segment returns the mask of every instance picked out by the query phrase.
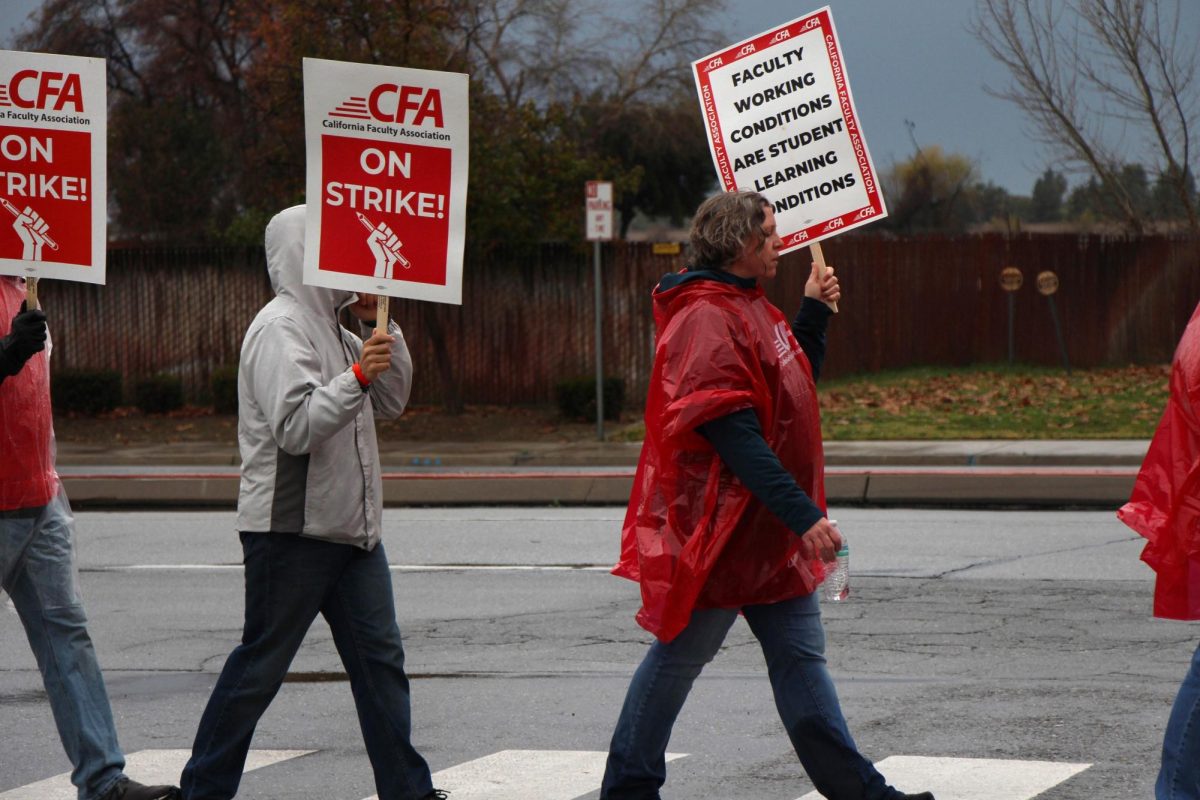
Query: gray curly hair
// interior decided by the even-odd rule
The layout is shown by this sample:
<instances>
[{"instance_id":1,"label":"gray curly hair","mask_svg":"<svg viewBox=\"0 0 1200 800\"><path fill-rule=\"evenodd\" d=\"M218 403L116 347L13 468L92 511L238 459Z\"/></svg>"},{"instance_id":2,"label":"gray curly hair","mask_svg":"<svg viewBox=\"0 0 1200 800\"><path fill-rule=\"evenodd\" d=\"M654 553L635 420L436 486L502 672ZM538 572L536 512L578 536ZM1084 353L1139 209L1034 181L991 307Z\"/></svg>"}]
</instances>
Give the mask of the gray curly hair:
<instances>
[{"instance_id":1,"label":"gray curly hair","mask_svg":"<svg viewBox=\"0 0 1200 800\"><path fill-rule=\"evenodd\" d=\"M758 192L740 190L716 195L705 200L698 208L693 218L689 234L689 243L693 268L700 269L724 268L736 261L748 241L761 243L764 239L762 229L766 216L764 208L771 206L770 200Z\"/></svg>"}]
</instances>

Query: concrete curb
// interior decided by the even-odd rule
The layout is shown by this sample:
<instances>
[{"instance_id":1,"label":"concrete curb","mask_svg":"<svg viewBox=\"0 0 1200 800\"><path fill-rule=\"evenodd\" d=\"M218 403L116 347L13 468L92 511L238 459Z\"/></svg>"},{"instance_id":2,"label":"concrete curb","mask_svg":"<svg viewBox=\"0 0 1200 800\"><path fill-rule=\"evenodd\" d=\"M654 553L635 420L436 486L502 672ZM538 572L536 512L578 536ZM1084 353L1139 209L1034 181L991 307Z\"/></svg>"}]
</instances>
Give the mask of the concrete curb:
<instances>
[{"instance_id":1,"label":"concrete curb","mask_svg":"<svg viewBox=\"0 0 1200 800\"><path fill-rule=\"evenodd\" d=\"M827 467L966 467L1009 466L1079 467L1140 466L1148 447L1148 440L974 440L966 441L833 441L823 444ZM494 468L570 468L635 467L640 453L641 442L381 442L380 461L387 470ZM113 447L60 443L57 456L59 466L104 468L117 467L145 468L154 465L226 468L241 465L236 446L212 443L162 444Z\"/></svg>"},{"instance_id":2,"label":"concrete curb","mask_svg":"<svg viewBox=\"0 0 1200 800\"><path fill-rule=\"evenodd\" d=\"M829 504L866 505L999 506L1079 506L1116 508L1128 499L1137 470L1129 467L905 467L831 467L825 476ZM624 505L628 500L634 476L633 469L511 469L503 470L458 470L386 472L383 477L384 501L386 506L458 505ZM81 471L63 473L63 481L73 505L79 508L235 508L238 491L237 471L206 472L170 471L151 472Z\"/></svg>"}]
</instances>

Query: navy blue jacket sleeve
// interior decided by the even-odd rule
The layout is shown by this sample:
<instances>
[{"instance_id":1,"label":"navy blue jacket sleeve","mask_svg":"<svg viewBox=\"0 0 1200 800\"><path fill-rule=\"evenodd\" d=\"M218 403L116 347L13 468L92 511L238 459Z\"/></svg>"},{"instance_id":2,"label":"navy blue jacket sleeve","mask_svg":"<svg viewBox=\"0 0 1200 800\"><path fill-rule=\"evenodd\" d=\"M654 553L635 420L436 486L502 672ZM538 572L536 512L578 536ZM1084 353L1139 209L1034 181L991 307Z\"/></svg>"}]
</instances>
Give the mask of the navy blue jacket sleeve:
<instances>
[{"instance_id":1,"label":"navy blue jacket sleeve","mask_svg":"<svg viewBox=\"0 0 1200 800\"><path fill-rule=\"evenodd\" d=\"M797 535L801 535L825 515L785 469L764 438L756 415L752 409L743 409L710 421L698 427L697 431L707 439L733 473L767 509Z\"/></svg>"},{"instance_id":2,"label":"navy blue jacket sleeve","mask_svg":"<svg viewBox=\"0 0 1200 800\"><path fill-rule=\"evenodd\" d=\"M818 380L826 350L826 331L832 310L822 302L806 296L792 323L792 332L806 355L811 366L814 380Z\"/></svg>"}]
</instances>

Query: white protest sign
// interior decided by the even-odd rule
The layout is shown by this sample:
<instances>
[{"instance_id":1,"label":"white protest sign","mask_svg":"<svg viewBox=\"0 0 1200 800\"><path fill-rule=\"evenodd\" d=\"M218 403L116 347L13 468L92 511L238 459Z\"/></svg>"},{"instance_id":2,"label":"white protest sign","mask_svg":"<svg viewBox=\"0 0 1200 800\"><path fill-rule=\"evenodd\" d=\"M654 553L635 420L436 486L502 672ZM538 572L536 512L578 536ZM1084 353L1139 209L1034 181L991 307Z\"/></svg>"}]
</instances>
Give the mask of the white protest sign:
<instances>
[{"instance_id":1,"label":"white protest sign","mask_svg":"<svg viewBox=\"0 0 1200 800\"><path fill-rule=\"evenodd\" d=\"M308 284L365 293L460 304L468 165L468 77L464 74L308 59L303 61L307 168L307 197L304 281Z\"/></svg>"},{"instance_id":2,"label":"white protest sign","mask_svg":"<svg viewBox=\"0 0 1200 800\"><path fill-rule=\"evenodd\" d=\"M886 216L886 207L855 111L844 62L828 6L824 8L726 48L692 64L716 170L724 190L749 189L763 193L773 204L784 253Z\"/></svg>"},{"instance_id":3,"label":"white protest sign","mask_svg":"<svg viewBox=\"0 0 1200 800\"><path fill-rule=\"evenodd\" d=\"M591 241L607 241L613 239L614 231L613 192L613 186L611 182L601 181L588 181L585 188L586 240Z\"/></svg>"},{"instance_id":4,"label":"white protest sign","mask_svg":"<svg viewBox=\"0 0 1200 800\"><path fill-rule=\"evenodd\" d=\"M106 132L107 120L105 61L101 59L0 50L0 274L71 280L99 284L105 283L106 231Z\"/></svg>"}]
</instances>

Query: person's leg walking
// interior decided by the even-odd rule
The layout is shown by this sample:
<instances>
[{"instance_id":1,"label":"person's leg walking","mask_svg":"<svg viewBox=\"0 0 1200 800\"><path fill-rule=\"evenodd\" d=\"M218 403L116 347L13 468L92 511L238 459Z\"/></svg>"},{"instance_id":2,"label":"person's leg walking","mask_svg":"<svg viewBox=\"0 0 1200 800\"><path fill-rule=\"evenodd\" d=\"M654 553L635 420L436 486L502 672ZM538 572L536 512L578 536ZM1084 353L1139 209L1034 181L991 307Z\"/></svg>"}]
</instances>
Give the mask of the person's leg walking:
<instances>
[{"instance_id":1,"label":"person's leg walking","mask_svg":"<svg viewBox=\"0 0 1200 800\"><path fill-rule=\"evenodd\" d=\"M411 743L411 713L409 683L404 668L405 659L400 630L397 623L390 572L384 549L381 543L372 552L356 551L320 610L330 626L340 656L347 670L366 747L373 768L379 800L419 800L434 790L428 764Z\"/></svg>"},{"instance_id":2,"label":"person's leg walking","mask_svg":"<svg viewBox=\"0 0 1200 800\"><path fill-rule=\"evenodd\" d=\"M656 800L666 777L665 756L673 725L695 680L705 665L712 660L737 616L737 609L707 609L694 611L687 627L670 643L655 641L633 676L612 739L600 796L602 800Z\"/></svg>"},{"instance_id":3,"label":"person's leg walking","mask_svg":"<svg viewBox=\"0 0 1200 800\"><path fill-rule=\"evenodd\" d=\"M245 574L245 618L242 641L229 655L199 723L190 759L182 772L180 784L185 800L228 800L236 795L254 730L279 689L289 667L321 605L323 599L343 567L347 553L340 546L288 534L264 533L242 533Z\"/></svg>"},{"instance_id":4,"label":"person's leg walking","mask_svg":"<svg viewBox=\"0 0 1200 800\"><path fill-rule=\"evenodd\" d=\"M4 589L11 595L43 677L44 685L62 744L73 767L71 778L82 800L100 797L123 777L124 757L119 745L109 698L88 630L74 561L73 522L65 500L57 497L41 511L40 517L22 520L11 516L0 520L0 529L7 541L28 540L4 549L17 562L9 573Z\"/></svg>"},{"instance_id":5,"label":"person's leg walking","mask_svg":"<svg viewBox=\"0 0 1200 800\"><path fill-rule=\"evenodd\" d=\"M816 593L778 603L745 607L743 611L764 652L777 708L797 755L817 790L830 800L885 800L896 795L870 761L860 753L848 729L825 660L825 633L821 622L819 602Z\"/></svg>"},{"instance_id":6,"label":"person's leg walking","mask_svg":"<svg viewBox=\"0 0 1200 800\"><path fill-rule=\"evenodd\" d=\"M1200 800L1200 646L1194 653L1189 669L1180 687L1173 705L1164 736L1160 769L1155 788L1155 800Z\"/></svg>"}]
</instances>

